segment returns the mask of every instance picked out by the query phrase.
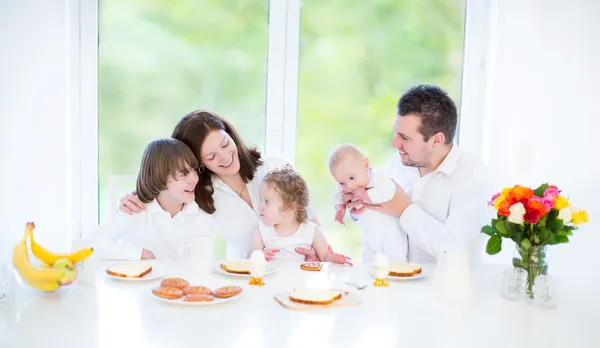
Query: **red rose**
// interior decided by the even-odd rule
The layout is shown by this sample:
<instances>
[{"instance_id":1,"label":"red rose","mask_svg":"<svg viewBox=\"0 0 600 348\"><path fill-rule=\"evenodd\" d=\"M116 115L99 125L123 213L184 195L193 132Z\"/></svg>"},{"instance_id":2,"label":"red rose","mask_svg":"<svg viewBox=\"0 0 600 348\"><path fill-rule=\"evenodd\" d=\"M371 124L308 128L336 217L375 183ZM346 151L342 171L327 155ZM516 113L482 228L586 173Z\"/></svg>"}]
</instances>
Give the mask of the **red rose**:
<instances>
[{"instance_id":1,"label":"red rose","mask_svg":"<svg viewBox=\"0 0 600 348\"><path fill-rule=\"evenodd\" d=\"M529 223L534 224L538 222L540 218L544 216L546 212L545 206L543 205L541 201L532 199L527 202L526 206L526 212L524 216L524 220Z\"/></svg>"}]
</instances>

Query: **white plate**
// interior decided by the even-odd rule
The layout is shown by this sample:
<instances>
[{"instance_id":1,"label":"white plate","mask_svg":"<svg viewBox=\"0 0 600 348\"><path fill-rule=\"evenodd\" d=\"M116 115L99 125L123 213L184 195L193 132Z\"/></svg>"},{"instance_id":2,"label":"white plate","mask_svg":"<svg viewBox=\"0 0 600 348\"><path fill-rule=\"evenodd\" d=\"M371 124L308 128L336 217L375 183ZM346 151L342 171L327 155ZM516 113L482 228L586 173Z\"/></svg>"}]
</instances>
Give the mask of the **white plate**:
<instances>
[{"instance_id":1,"label":"white plate","mask_svg":"<svg viewBox=\"0 0 600 348\"><path fill-rule=\"evenodd\" d=\"M419 273L410 277L388 276L387 279L390 280L400 280L404 281L420 279L424 278L428 276L432 273L434 267L433 265L425 264L414 264L421 267L422 271ZM368 267L368 272L375 278L373 266L372 265Z\"/></svg>"},{"instance_id":2,"label":"white plate","mask_svg":"<svg viewBox=\"0 0 600 348\"><path fill-rule=\"evenodd\" d=\"M227 298L216 298L212 301L202 302L187 302L183 300L183 297L178 299L167 299L159 297L155 295L150 291L150 296L160 301L170 304L174 305L189 306L204 306L215 305L232 301L243 296L246 290L243 288L242 292L235 296Z\"/></svg>"},{"instance_id":3,"label":"white plate","mask_svg":"<svg viewBox=\"0 0 600 348\"><path fill-rule=\"evenodd\" d=\"M232 260L220 260L222 261L217 261L215 264L215 269L217 273L221 273L221 274L234 277L251 278L251 274L244 274L230 273L221 268L221 264L224 262L230 261ZM278 269L283 265L281 264L276 264L267 262L266 265L266 269L265 276L275 272Z\"/></svg>"},{"instance_id":4,"label":"white plate","mask_svg":"<svg viewBox=\"0 0 600 348\"><path fill-rule=\"evenodd\" d=\"M127 278L114 276L107 273L106 270L104 272L107 276L113 279L122 280L120 281L140 282L153 280L161 278L165 276L166 275L166 271L164 267L157 265L148 263L152 266L152 271L143 277L139 278Z\"/></svg>"}]
</instances>

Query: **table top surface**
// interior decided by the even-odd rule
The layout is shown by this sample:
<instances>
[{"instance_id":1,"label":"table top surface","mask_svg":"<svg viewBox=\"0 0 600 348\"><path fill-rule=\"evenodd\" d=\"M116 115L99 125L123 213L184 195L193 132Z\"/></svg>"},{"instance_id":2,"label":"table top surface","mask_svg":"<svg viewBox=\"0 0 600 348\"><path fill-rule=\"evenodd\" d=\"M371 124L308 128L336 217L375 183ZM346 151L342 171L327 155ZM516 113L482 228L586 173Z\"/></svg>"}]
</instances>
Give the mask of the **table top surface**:
<instances>
[{"instance_id":1,"label":"table top surface","mask_svg":"<svg viewBox=\"0 0 600 348\"><path fill-rule=\"evenodd\" d=\"M566 282L560 283L559 304L556 309L544 309L533 306L524 301L514 302L501 298L502 267L486 265L473 271L473 298L459 302L444 301L436 296L435 269L430 267L426 278L411 280L389 280L389 287L372 287L374 279L364 265L346 266L327 264L321 272L302 271L296 263L285 264L275 272L264 277L265 286L257 287L248 285L249 278L228 276L214 271L202 275L182 262L155 262L154 267L168 276L180 276L195 284L214 288L227 285L239 285L244 289L240 297L228 302L205 306L183 306L160 301L151 294L151 289L160 283L161 279L133 282L113 279L103 272L111 262L100 262L94 284L74 284L55 293L46 294L19 286L13 301L0 304L0 347L87 347L91 348L144 347L397 347L596 347L600 339L600 329L596 328L600 313L600 305L591 292ZM360 304L351 307L293 310L285 308L274 300L275 294L288 292L297 286L341 288L350 291L360 299ZM360 291L343 281L370 285Z\"/></svg>"}]
</instances>

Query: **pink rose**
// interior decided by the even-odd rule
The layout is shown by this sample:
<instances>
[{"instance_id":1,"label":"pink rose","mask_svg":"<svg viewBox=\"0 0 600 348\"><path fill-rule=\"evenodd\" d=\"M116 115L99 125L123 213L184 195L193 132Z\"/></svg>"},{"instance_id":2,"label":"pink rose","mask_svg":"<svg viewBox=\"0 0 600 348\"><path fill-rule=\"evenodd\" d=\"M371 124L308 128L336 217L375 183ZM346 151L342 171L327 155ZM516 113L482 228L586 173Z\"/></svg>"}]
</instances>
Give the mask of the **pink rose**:
<instances>
[{"instance_id":1,"label":"pink rose","mask_svg":"<svg viewBox=\"0 0 600 348\"><path fill-rule=\"evenodd\" d=\"M554 199L551 199L546 197L542 198L535 196L534 197L533 195L532 200L542 203L543 207L544 206L546 213L550 211L554 206Z\"/></svg>"},{"instance_id":2,"label":"pink rose","mask_svg":"<svg viewBox=\"0 0 600 348\"><path fill-rule=\"evenodd\" d=\"M492 197L490 202L488 202L489 207L490 206L493 206L494 205L494 201L502 194L498 193L496 194Z\"/></svg>"},{"instance_id":3,"label":"pink rose","mask_svg":"<svg viewBox=\"0 0 600 348\"><path fill-rule=\"evenodd\" d=\"M543 195L544 197L544 199L553 200L557 198L561 192L556 186L552 185L551 184L545 191Z\"/></svg>"}]
</instances>

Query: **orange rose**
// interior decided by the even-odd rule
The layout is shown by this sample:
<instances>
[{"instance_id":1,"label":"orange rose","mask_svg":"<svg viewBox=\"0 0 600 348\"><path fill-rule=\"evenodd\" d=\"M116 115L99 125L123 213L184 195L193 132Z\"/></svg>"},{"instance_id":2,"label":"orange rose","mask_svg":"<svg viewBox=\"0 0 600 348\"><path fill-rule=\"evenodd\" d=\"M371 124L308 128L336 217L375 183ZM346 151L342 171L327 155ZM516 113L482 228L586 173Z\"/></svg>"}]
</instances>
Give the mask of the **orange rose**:
<instances>
[{"instance_id":1,"label":"orange rose","mask_svg":"<svg viewBox=\"0 0 600 348\"><path fill-rule=\"evenodd\" d=\"M546 212L546 209L542 202L538 200L529 200L526 205L526 212L524 216L524 220L529 223L534 224L538 222L540 218L544 216Z\"/></svg>"},{"instance_id":2,"label":"orange rose","mask_svg":"<svg viewBox=\"0 0 600 348\"><path fill-rule=\"evenodd\" d=\"M506 197L500 204L498 208L498 213L503 216L508 217L510 214L510 208L516 201L511 197Z\"/></svg>"},{"instance_id":3,"label":"orange rose","mask_svg":"<svg viewBox=\"0 0 600 348\"><path fill-rule=\"evenodd\" d=\"M516 185L512 188L511 193L511 195L514 199L515 201L524 203L524 206L526 202L524 202L532 198L534 193L530 188L522 186Z\"/></svg>"}]
</instances>

